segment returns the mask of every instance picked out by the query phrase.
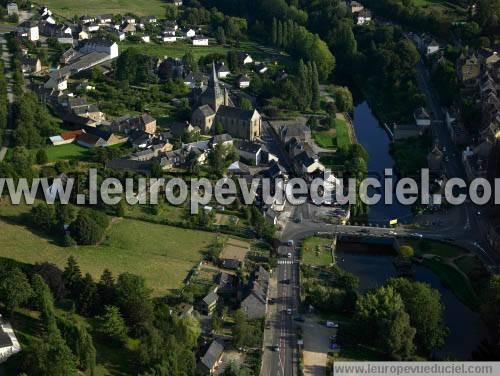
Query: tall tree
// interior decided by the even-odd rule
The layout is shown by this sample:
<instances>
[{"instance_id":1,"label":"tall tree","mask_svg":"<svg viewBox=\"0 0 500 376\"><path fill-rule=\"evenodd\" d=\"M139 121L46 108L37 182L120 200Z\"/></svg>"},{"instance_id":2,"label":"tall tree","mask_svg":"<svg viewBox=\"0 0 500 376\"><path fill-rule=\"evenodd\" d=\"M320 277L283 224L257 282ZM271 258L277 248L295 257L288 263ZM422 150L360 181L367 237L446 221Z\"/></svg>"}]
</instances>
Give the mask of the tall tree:
<instances>
[{"instance_id":1,"label":"tall tree","mask_svg":"<svg viewBox=\"0 0 500 376\"><path fill-rule=\"evenodd\" d=\"M0 300L4 302L6 310L10 314L21 305L28 301L28 299L32 296L33 292L30 284L25 274L18 268L15 268L0 275Z\"/></svg>"}]
</instances>

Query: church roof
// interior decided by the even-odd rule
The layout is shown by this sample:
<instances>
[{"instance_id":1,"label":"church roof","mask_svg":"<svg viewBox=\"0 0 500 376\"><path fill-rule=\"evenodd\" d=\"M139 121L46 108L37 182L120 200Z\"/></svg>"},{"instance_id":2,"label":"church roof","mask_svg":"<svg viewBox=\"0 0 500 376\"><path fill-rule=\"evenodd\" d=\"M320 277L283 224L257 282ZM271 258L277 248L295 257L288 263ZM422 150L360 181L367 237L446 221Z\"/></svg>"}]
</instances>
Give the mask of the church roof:
<instances>
[{"instance_id":1,"label":"church roof","mask_svg":"<svg viewBox=\"0 0 500 376\"><path fill-rule=\"evenodd\" d=\"M256 110L249 110L240 108L221 105L218 110L218 115L221 116L230 118L234 118L240 120L244 120L248 121L252 119Z\"/></svg>"},{"instance_id":2,"label":"church roof","mask_svg":"<svg viewBox=\"0 0 500 376\"><path fill-rule=\"evenodd\" d=\"M207 98L213 99L215 101L216 98L221 98L224 94L221 87L220 87L216 71L215 64L213 61L212 66L212 72L209 78L207 88L203 94L202 93L202 97Z\"/></svg>"}]
</instances>

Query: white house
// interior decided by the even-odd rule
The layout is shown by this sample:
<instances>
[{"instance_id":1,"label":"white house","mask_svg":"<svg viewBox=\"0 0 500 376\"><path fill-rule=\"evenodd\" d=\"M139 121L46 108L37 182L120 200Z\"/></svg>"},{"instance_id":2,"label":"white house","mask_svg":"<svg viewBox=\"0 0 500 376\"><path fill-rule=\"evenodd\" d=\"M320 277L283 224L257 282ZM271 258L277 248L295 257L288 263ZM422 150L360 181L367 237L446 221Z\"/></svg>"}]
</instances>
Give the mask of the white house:
<instances>
[{"instance_id":1,"label":"white house","mask_svg":"<svg viewBox=\"0 0 500 376\"><path fill-rule=\"evenodd\" d=\"M20 345L10 324L4 321L3 320L0 314L0 364L12 355L21 351Z\"/></svg>"},{"instance_id":2,"label":"white house","mask_svg":"<svg viewBox=\"0 0 500 376\"><path fill-rule=\"evenodd\" d=\"M104 14L106 15L101 15L97 17L100 24L110 24L113 20L113 16L109 14Z\"/></svg>"},{"instance_id":3,"label":"white house","mask_svg":"<svg viewBox=\"0 0 500 376\"><path fill-rule=\"evenodd\" d=\"M421 128L428 128L431 124L431 118L430 116L424 107L421 107L414 111L414 118L417 125Z\"/></svg>"},{"instance_id":4,"label":"white house","mask_svg":"<svg viewBox=\"0 0 500 376\"><path fill-rule=\"evenodd\" d=\"M244 65L253 63L253 60L251 56L247 53L240 53L239 58L240 62Z\"/></svg>"},{"instance_id":5,"label":"white house","mask_svg":"<svg viewBox=\"0 0 500 376\"><path fill-rule=\"evenodd\" d=\"M89 38L89 34L85 31L83 30L78 33L78 39L80 40L84 40Z\"/></svg>"},{"instance_id":6,"label":"white house","mask_svg":"<svg viewBox=\"0 0 500 376\"><path fill-rule=\"evenodd\" d=\"M263 73L267 72L268 68L267 67L264 63L261 63L257 65L256 66L255 68L256 70L259 74L265 74Z\"/></svg>"},{"instance_id":7,"label":"white house","mask_svg":"<svg viewBox=\"0 0 500 376\"><path fill-rule=\"evenodd\" d=\"M246 75L241 75L237 80L237 84L239 88L248 88L250 85L250 80L248 76Z\"/></svg>"},{"instance_id":8,"label":"white house","mask_svg":"<svg viewBox=\"0 0 500 376\"><path fill-rule=\"evenodd\" d=\"M19 14L18 4L12 2L7 4L7 10L8 16L16 15Z\"/></svg>"},{"instance_id":9,"label":"white house","mask_svg":"<svg viewBox=\"0 0 500 376\"><path fill-rule=\"evenodd\" d=\"M439 51L440 49L440 45L434 40L433 40L427 45L426 49L426 53L427 55L431 55Z\"/></svg>"},{"instance_id":10,"label":"white house","mask_svg":"<svg viewBox=\"0 0 500 376\"><path fill-rule=\"evenodd\" d=\"M39 28L37 24L33 22L29 21L25 21L16 28L18 34L23 38L25 38L31 41L38 41L39 39Z\"/></svg>"},{"instance_id":11,"label":"white house","mask_svg":"<svg viewBox=\"0 0 500 376\"><path fill-rule=\"evenodd\" d=\"M220 63L222 64L218 66L217 70L217 74L218 78L226 78L229 76L230 72L230 71L227 66L223 63Z\"/></svg>"},{"instance_id":12,"label":"white house","mask_svg":"<svg viewBox=\"0 0 500 376\"><path fill-rule=\"evenodd\" d=\"M176 42L177 39L176 36L167 35L163 34L165 35L159 36L159 40L165 43L169 43Z\"/></svg>"},{"instance_id":13,"label":"white house","mask_svg":"<svg viewBox=\"0 0 500 376\"><path fill-rule=\"evenodd\" d=\"M52 15L47 14L41 17L41 21L45 21L50 24L54 25L56 24L56 20L52 17Z\"/></svg>"},{"instance_id":14,"label":"white house","mask_svg":"<svg viewBox=\"0 0 500 376\"><path fill-rule=\"evenodd\" d=\"M90 24L86 24L83 26L83 30L90 33L91 32L95 32L99 31L100 27L100 25L96 23L88 23Z\"/></svg>"},{"instance_id":15,"label":"white house","mask_svg":"<svg viewBox=\"0 0 500 376\"><path fill-rule=\"evenodd\" d=\"M192 38L192 44L195 46L208 46L209 44L208 37L202 36L203 35L199 35Z\"/></svg>"},{"instance_id":16,"label":"white house","mask_svg":"<svg viewBox=\"0 0 500 376\"><path fill-rule=\"evenodd\" d=\"M80 52L85 53L96 52L100 52L107 53L111 59L118 57L119 53L119 49L118 44L112 41L107 39L102 39L94 38L85 40Z\"/></svg>"},{"instance_id":17,"label":"white house","mask_svg":"<svg viewBox=\"0 0 500 376\"><path fill-rule=\"evenodd\" d=\"M67 80L66 78L62 76L54 77L50 76L50 78L45 83L43 88L50 89L59 91L63 91L67 89L68 85Z\"/></svg>"},{"instance_id":18,"label":"white house","mask_svg":"<svg viewBox=\"0 0 500 376\"><path fill-rule=\"evenodd\" d=\"M372 21L372 16L371 12L367 9L364 9L358 13L357 16L357 24L359 25L363 25Z\"/></svg>"},{"instance_id":19,"label":"white house","mask_svg":"<svg viewBox=\"0 0 500 376\"><path fill-rule=\"evenodd\" d=\"M39 13L41 17L42 17L48 14L49 16L53 14L52 13L48 7L44 6L45 7L40 8Z\"/></svg>"},{"instance_id":20,"label":"white house","mask_svg":"<svg viewBox=\"0 0 500 376\"><path fill-rule=\"evenodd\" d=\"M187 29L184 34L185 34L186 39L187 38L191 38L195 36L196 35L196 31L194 29L190 28L191 29Z\"/></svg>"},{"instance_id":21,"label":"white house","mask_svg":"<svg viewBox=\"0 0 500 376\"><path fill-rule=\"evenodd\" d=\"M173 28L168 27L163 30L163 35L174 36L176 35L176 30Z\"/></svg>"}]
</instances>

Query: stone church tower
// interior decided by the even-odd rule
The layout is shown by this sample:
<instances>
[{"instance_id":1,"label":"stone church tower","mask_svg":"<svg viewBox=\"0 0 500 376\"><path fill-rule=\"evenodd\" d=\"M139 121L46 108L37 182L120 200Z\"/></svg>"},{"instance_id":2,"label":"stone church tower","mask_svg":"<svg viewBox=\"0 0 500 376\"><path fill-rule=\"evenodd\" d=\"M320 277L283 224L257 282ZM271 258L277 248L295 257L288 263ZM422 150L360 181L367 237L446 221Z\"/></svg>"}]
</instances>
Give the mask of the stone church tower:
<instances>
[{"instance_id":1,"label":"stone church tower","mask_svg":"<svg viewBox=\"0 0 500 376\"><path fill-rule=\"evenodd\" d=\"M212 73L209 79L207 88L200 98L200 105L209 105L216 114L221 105L232 106L232 104L229 98L229 95L226 89L223 90L220 86L217 76L214 62L212 65Z\"/></svg>"}]
</instances>

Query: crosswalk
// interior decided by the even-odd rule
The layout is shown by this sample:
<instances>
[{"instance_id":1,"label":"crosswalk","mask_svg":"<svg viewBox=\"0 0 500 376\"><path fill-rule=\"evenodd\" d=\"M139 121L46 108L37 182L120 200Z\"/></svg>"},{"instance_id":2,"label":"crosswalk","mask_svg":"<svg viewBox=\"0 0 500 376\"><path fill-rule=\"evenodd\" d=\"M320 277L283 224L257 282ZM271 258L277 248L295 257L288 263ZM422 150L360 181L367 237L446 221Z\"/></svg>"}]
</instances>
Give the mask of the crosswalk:
<instances>
[{"instance_id":1,"label":"crosswalk","mask_svg":"<svg viewBox=\"0 0 500 376\"><path fill-rule=\"evenodd\" d=\"M283 260L278 260L278 264L281 265L290 265L296 263L296 260L287 260L281 259Z\"/></svg>"}]
</instances>

